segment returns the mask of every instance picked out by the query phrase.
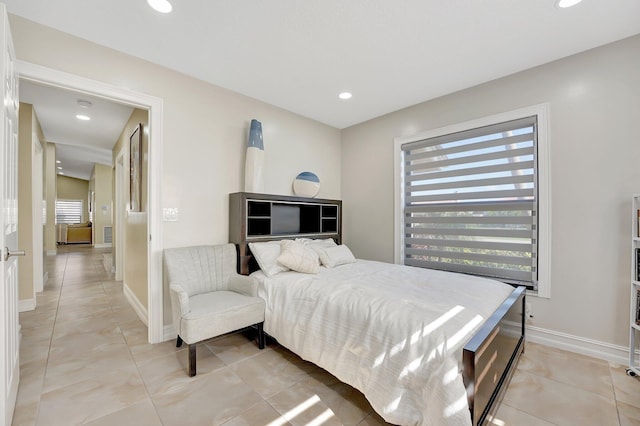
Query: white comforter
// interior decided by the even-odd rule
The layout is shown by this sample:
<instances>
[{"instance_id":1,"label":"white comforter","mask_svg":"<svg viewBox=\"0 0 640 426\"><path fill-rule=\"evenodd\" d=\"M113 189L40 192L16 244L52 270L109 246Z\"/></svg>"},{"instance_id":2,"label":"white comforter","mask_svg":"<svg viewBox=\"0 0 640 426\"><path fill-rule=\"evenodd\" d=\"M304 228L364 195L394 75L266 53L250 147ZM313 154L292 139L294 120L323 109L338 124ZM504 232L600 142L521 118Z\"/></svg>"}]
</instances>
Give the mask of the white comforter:
<instances>
[{"instance_id":1,"label":"white comforter","mask_svg":"<svg viewBox=\"0 0 640 426\"><path fill-rule=\"evenodd\" d=\"M260 271L251 274L260 281L259 295L266 300L265 331L304 359L311 361L362 392L377 412L388 422L400 425L471 425L466 393L460 371L462 348L466 342L513 290L510 286L496 281L458 274L370 261L359 260L355 263L329 269L322 267L319 274L313 275L285 271L269 278Z\"/></svg>"}]
</instances>

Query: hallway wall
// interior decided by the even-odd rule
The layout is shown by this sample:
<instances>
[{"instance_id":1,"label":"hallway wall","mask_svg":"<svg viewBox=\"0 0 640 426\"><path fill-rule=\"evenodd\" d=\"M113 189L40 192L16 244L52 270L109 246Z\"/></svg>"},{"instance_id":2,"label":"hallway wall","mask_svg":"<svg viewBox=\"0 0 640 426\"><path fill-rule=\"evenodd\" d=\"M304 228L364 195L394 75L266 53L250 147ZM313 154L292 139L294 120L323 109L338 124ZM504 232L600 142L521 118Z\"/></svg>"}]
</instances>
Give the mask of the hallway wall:
<instances>
[{"instance_id":1,"label":"hallway wall","mask_svg":"<svg viewBox=\"0 0 640 426\"><path fill-rule=\"evenodd\" d=\"M30 104L20 103L19 117L18 158L18 210L19 214L18 231L18 248L25 251L25 256L18 259L19 289L19 307L21 311L35 309L35 294L34 285L37 280L42 281L42 276L36 277L36 273L43 274L44 268L44 253L37 252L34 243L34 235L39 232L44 235L44 228L33 229L33 215L42 212L42 203L34 205L33 183L34 175L33 168L34 144L38 144L43 150L44 137L34 109ZM39 266L35 262L39 262Z\"/></svg>"}]
</instances>

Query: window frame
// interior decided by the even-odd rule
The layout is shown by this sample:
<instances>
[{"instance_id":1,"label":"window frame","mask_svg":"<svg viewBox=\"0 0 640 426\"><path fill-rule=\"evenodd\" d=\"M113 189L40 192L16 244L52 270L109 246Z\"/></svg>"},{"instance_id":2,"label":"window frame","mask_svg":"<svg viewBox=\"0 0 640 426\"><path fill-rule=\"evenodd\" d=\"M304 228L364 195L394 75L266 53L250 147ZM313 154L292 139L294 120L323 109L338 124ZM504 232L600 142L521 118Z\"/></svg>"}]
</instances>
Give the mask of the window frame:
<instances>
[{"instance_id":1,"label":"window frame","mask_svg":"<svg viewBox=\"0 0 640 426\"><path fill-rule=\"evenodd\" d=\"M537 160L538 190L538 283L537 291L531 290L527 293L550 299L551 291L550 279L551 265L551 247L550 243L551 227L551 190L549 120L549 105L545 103L502 113L478 119L438 128L413 135L394 138L394 261L398 264L403 264L404 254L404 207L405 203L404 194L404 167L401 145L444 135L497 124L535 115L537 119Z\"/></svg>"}]
</instances>

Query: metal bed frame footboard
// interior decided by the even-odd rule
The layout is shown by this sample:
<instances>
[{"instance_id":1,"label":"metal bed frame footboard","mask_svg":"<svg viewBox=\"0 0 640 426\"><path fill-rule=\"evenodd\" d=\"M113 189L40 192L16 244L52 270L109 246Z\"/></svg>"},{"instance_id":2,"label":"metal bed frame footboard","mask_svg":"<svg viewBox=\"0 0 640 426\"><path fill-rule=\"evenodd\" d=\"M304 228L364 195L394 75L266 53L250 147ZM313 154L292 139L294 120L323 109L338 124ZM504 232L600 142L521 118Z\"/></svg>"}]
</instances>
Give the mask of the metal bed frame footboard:
<instances>
[{"instance_id":1,"label":"metal bed frame footboard","mask_svg":"<svg viewBox=\"0 0 640 426\"><path fill-rule=\"evenodd\" d=\"M524 352L525 340L525 287L517 287L468 342L463 349L463 379L466 387L469 406L473 425L482 425L489 416L495 413L514 371L520 356Z\"/></svg>"}]
</instances>

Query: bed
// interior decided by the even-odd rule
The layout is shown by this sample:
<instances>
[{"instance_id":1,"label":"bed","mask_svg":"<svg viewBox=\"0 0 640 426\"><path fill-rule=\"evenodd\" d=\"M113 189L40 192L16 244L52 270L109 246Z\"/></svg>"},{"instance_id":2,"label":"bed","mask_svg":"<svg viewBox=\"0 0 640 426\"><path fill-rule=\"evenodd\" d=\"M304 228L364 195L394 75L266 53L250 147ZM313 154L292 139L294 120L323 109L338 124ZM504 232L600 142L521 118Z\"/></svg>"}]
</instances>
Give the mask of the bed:
<instances>
[{"instance_id":1,"label":"bed","mask_svg":"<svg viewBox=\"0 0 640 426\"><path fill-rule=\"evenodd\" d=\"M357 259L332 267L319 267L317 273L303 273L284 269L275 272L259 269L250 248L257 243L278 245L299 238L309 241L327 240L327 233L297 232L296 226L287 226L287 234L270 232L252 236L246 232L248 219L247 198L243 195L238 206L232 201L230 212L230 240L238 245L240 273L253 275L259 281L259 294L267 301L264 330L285 347L328 371L342 381L361 391L380 415L390 423L405 425L481 425L495 411L524 347L524 287L516 288L491 280L471 276ZM328 201L275 197L268 202L305 203L311 204ZM330 239L342 248L339 225Z\"/></svg>"}]
</instances>

